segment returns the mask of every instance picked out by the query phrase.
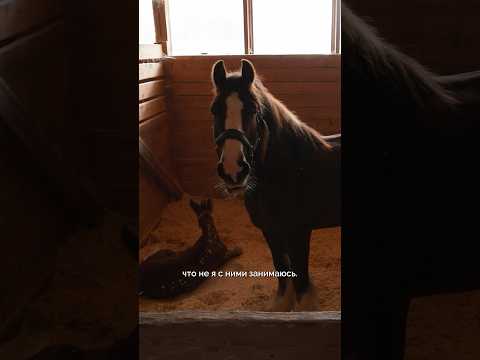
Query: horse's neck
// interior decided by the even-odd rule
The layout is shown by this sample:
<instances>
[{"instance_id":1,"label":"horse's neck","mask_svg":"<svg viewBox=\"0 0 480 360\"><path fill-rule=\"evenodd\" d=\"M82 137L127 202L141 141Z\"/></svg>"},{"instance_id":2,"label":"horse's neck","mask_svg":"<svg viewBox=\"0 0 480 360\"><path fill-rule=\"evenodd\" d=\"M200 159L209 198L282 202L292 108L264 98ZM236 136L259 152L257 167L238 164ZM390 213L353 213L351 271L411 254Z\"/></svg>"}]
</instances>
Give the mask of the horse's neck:
<instances>
[{"instance_id":1,"label":"horse's neck","mask_svg":"<svg viewBox=\"0 0 480 360\"><path fill-rule=\"evenodd\" d=\"M265 147L265 156L259 167L256 167L256 171L259 178L264 177L267 173L270 174L275 173L279 171L283 172L286 167L291 167L297 155L296 154L300 146L298 139L298 135L295 135L293 131L288 124L280 125L277 119L274 119L274 113L271 108L267 108L263 114L267 129L267 136L261 140L265 142L260 145Z\"/></svg>"}]
</instances>

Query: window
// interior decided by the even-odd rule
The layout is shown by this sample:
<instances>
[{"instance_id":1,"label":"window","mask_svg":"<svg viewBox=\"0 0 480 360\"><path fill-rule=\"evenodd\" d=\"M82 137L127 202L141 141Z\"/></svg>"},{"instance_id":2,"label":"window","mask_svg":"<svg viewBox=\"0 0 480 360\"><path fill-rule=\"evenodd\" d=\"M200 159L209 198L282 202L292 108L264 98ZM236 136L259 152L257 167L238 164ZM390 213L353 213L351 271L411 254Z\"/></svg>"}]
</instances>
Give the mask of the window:
<instances>
[{"instance_id":1,"label":"window","mask_svg":"<svg viewBox=\"0 0 480 360\"><path fill-rule=\"evenodd\" d=\"M331 52L332 0L325 0L289 0L253 0L253 34L254 54L326 54Z\"/></svg>"},{"instance_id":2,"label":"window","mask_svg":"<svg viewBox=\"0 0 480 360\"><path fill-rule=\"evenodd\" d=\"M338 10L339 0L198 0L168 0L169 34L171 55L188 55L211 54L216 55L239 54L328 54L338 51L337 26L340 14Z\"/></svg>"},{"instance_id":3,"label":"window","mask_svg":"<svg viewBox=\"0 0 480 360\"><path fill-rule=\"evenodd\" d=\"M156 38L152 0L139 0L139 44L152 44L156 42Z\"/></svg>"},{"instance_id":4,"label":"window","mask_svg":"<svg viewBox=\"0 0 480 360\"><path fill-rule=\"evenodd\" d=\"M244 52L243 13L243 0L169 0L170 31L171 47L172 55L213 54L240 54Z\"/></svg>"}]
</instances>

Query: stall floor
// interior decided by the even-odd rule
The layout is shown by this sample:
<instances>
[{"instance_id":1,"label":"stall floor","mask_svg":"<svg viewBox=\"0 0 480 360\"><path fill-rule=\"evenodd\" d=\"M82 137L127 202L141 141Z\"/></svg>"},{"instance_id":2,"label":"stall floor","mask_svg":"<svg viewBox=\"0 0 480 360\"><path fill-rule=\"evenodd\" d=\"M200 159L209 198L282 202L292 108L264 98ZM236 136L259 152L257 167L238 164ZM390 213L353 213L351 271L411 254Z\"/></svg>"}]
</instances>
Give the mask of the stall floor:
<instances>
[{"instance_id":1,"label":"stall floor","mask_svg":"<svg viewBox=\"0 0 480 360\"><path fill-rule=\"evenodd\" d=\"M205 310L240 310L263 311L269 307L276 290L277 282L276 278L240 277L238 278L209 278L194 291L171 300L154 300L140 297L140 311ZM230 271L274 271L270 252L262 234L251 222L241 200L219 200L214 200L214 216L218 233L228 247L239 246L243 249L243 254L224 265L221 270ZM313 231L311 243L310 270L312 280L318 290L320 310L340 310L340 228L330 228ZM188 203L188 196L185 199L168 205L164 212L160 223L150 236L146 245L140 250L140 261L161 249L181 250L193 244L201 234L196 218Z\"/></svg>"}]
</instances>

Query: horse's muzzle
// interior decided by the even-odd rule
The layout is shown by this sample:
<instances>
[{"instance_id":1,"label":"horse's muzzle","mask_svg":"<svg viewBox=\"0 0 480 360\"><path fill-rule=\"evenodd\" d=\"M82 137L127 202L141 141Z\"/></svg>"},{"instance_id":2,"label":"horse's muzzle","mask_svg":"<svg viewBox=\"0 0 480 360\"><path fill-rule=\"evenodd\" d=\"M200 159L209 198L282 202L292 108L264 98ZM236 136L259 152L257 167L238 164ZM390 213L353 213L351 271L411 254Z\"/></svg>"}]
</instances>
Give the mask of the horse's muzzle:
<instances>
[{"instance_id":1,"label":"horse's muzzle","mask_svg":"<svg viewBox=\"0 0 480 360\"><path fill-rule=\"evenodd\" d=\"M242 159L237 161L240 168L240 171L236 174L235 178L226 173L223 165L223 161L219 161L217 164L217 172L220 178L222 178L227 186L227 187L242 186L250 172L251 168L247 161Z\"/></svg>"}]
</instances>

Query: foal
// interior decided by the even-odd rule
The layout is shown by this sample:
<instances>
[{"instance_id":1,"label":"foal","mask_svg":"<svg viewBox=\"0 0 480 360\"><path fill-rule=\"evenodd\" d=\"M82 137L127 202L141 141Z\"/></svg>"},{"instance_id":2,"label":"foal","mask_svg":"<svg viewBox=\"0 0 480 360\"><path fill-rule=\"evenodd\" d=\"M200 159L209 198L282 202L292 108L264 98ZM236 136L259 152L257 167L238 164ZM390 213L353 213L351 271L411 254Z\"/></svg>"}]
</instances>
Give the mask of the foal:
<instances>
[{"instance_id":1,"label":"foal","mask_svg":"<svg viewBox=\"0 0 480 360\"><path fill-rule=\"evenodd\" d=\"M293 271L297 275L292 278L278 278L277 296L272 307L272 311L314 310L317 305L314 287L309 278L309 243L312 230L318 228L338 226L340 222L340 136L324 137L301 121L283 104L268 91L256 74L253 64L247 60L242 60L240 72L228 73L221 59L214 64L212 71L215 97L212 103L211 110L214 117L214 134L219 162L217 168L218 174L223 181L222 187L230 195L244 195L245 204L253 224L262 231L271 251L274 266L277 271Z\"/></svg>"},{"instance_id":2,"label":"foal","mask_svg":"<svg viewBox=\"0 0 480 360\"><path fill-rule=\"evenodd\" d=\"M177 253L170 250L161 250L146 259L140 266L140 283L139 294L153 298L170 298L193 290L207 279L198 275L199 272L216 270L233 258L241 255L242 251L238 246L229 250L221 240L216 229L212 212L212 201L210 199L197 203L190 199L190 205L197 217L199 226L202 231L202 235L192 247ZM195 271L197 275L193 277L185 277L181 274L185 271Z\"/></svg>"}]
</instances>

